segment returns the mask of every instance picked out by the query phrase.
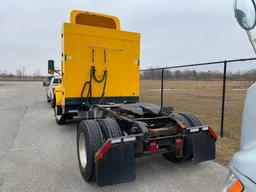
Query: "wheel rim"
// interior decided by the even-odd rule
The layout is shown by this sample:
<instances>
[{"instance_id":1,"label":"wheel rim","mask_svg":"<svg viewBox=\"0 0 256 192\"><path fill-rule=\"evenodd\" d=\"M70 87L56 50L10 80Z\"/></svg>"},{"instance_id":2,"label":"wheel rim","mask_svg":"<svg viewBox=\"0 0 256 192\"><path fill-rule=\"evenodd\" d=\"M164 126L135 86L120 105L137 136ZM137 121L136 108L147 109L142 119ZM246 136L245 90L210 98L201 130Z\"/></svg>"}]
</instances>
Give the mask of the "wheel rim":
<instances>
[{"instance_id":1,"label":"wheel rim","mask_svg":"<svg viewBox=\"0 0 256 192\"><path fill-rule=\"evenodd\" d=\"M79 154L80 162L83 168L85 168L87 163L87 156L86 145L84 133L81 133L79 137Z\"/></svg>"}]
</instances>

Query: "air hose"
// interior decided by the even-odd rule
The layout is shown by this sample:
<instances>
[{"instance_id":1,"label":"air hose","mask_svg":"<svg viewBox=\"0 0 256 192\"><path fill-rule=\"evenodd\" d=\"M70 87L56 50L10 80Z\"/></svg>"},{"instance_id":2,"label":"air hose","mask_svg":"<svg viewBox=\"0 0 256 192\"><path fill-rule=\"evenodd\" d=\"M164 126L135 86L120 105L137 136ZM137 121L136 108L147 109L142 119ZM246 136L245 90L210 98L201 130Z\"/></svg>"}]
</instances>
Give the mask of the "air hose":
<instances>
[{"instance_id":1,"label":"air hose","mask_svg":"<svg viewBox=\"0 0 256 192\"><path fill-rule=\"evenodd\" d=\"M102 83L104 80L104 83L102 91L101 98L105 95L105 91L107 79L107 76L108 72L106 68L105 68L103 76L101 79L98 79L96 76L96 71L95 66L92 66L91 70L92 78L98 83Z\"/></svg>"},{"instance_id":2,"label":"air hose","mask_svg":"<svg viewBox=\"0 0 256 192\"><path fill-rule=\"evenodd\" d=\"M91 103L92 91L92 80L93 80L97 83L102 83L104 81L103 87L101 95L101 99L102 101L105 94L105 90L106 88L107 78L108 72L106 68L107 59L106 54L106 47L104 50L104 60L105 68L104 73L101 79L98 79L96 76L96 71L94 62L95 52L93 47L92 52L92 65L90 71L90 80L85 82L82 89L81 93L80 97L81 96L80 100L81 102L81 110L83 106L83 101L82 103L84 91L87 85L89 86L87 94L87 106L89 107Z\"/></svg>"},{"instance_id":3,"label":"air hose","mask_svg":"<svg viewBox=\"0 0 256 192\"><path fill-rule=\"evenodd\" d=\"M85 82L82 89L80 97L82 98L80 98L81 104L81 108L83 104L83 101L82 103L84 91L87 85L90 87L88 87L87 98L88 98L87 102L87 106L89 106L91 104L92 90L92 80L93 80L98 83L102 83L104 81L103 87L101 95L101 100L104 97L105 93L106 86L107 80L107 76L108 72L106 68L104 71L104 73L102 78L100 79L99 80L96 76L96 71L95 66L92 66L90 72L90 80Z\"/></svg>"}]
</instances>

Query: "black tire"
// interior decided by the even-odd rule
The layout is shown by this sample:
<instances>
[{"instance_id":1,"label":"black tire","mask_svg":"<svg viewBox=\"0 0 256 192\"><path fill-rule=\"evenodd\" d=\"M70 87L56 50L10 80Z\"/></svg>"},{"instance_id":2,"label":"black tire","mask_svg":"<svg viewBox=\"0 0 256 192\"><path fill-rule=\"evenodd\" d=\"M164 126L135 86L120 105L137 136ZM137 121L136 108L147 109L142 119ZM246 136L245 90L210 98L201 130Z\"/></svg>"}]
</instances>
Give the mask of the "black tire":
<instances>
[{"instance_id":1,"label":"black tire","mask_svg":"<svg viewBox=\"0 0 256 192\"><path fill-rule=\"evenodd\" d=\"M51 107L54 109L56 105L56 101L55 94L53 98L51 101Z\"/></svg>"},{"instance_id":2,"label":"black tire","mask_svg":"<svg viewBox=\"0 0 256 192\"><path fill-rule=\"evenodd\" d=\"M180 158L178 158L174 152L166 152L168 153L163 153L163 157L167 160L171 162L178 163L183 161L186 159L184 157Z\"/></svg>"},{"instance_id":3,"label":"black tire","mask_svg":"<svg viewBox=\"0 0 256 192\"><path fill-rule=\"evenodd\" d=\"M57 124L61 125L65 124L67 118L67 114L62 114L62 110L61 106L55 106L54 111L55 117Z\"/></svg>"},{"instance_id":4,"label":"black tire","mask_svg":"<svg viewBox=\"0 0 256 192\"><path fill-rule=\"evenodd\" d=\"M118 124L115 119L110 118L106 118L104 119L98 120L100 126L105 139L105 140L109 138L115 137L119 137L122 136L122 133L120 128Z\"/></svg>"},{"instance_id":5,"label":"black tire","mask_svg":"<svg viewBox=\"0 0 256 192\"><path fill-rule=\"evenodd\" d=\"M192 114L188 113L179 113L179 115L181 115L185 120L186 118L187 123L188 121L189 127L200 126L202 125L201 121L196 117Z\"/></svg>"},{"instance_id":6,"label":"black tire","mask_svg":"<svg viewBox=\"0 0 256 192\"><path fill-rule=\"evenodd\" d=\"M80 122L77 129L77 151L79 166L82 175L86 181L95 181L96 175L95 158L95 154L98 150L104 143L104 139L99 125L97 121L95 120L85 120ZM84 165L82 149L83 145L86 150L86 155L85 160L86 158L86 162ZM82 142L82 137L84 137L85 141L85 147Z\"/></svg>"},{"instance_id":7,"label":"black tire","mask_svg":"<svg viewBox=\"0 0 256 192\"><path fill-rule=\"evenodd\" d=\"M66 114L62 114L60 118L58 119L56 115L56 122L60 125L62 125L66 123L68 119L69 120L72 120L73 119L73 115L68 113L64 113Z\"/></svg>"},{"instance_id":8,"label":"black tire","mask_svg":"<svg viewBox=\"0 0 256 192\"><path fill-rule=\"evenodd\" d=\"M188 138L187 137L184 141L184 146L183 151L184 157L180 158L177 157L175 153L171 152L162 154L164 155L162 156L169 161L174 162L181 162L187 160L189 160L193 158L193 152L192 143L190 139ZM179 118L187 127L193 127L202 125L201 121L193 115L189 113L179 113L178 119Z\"/></svg>"},{"instance_id":9,"label":"black tire","mask_svg":"<svg viewBox=\"0 0 256 192\"><path fill-rule=\"evenodd\" d=\"M46 96L48 104L49 103L51 102L51 99L47 96Z\"/></svg>"},{"instance_id":10,"label":"black tire","mask_svg":"<svg viewBox=\"0 0 256 192\"><path fill-rule=\"evenodd\" d=\"M61 115L60 119L59 117L58 119L56 115L56 120L57 124L62 125L66 123L66 117L64 113L63 115Z\"/></svg>"},{"instance_id":11,"label":"black tire","mask_svg":"<svg viewBox=\"0 0 256 192\"><path fill-rule=\"evenodd\" d=\"M55 109L55 115L62 115L62 106L55 106L54 111Z\"/></svg>"}]
</instances>

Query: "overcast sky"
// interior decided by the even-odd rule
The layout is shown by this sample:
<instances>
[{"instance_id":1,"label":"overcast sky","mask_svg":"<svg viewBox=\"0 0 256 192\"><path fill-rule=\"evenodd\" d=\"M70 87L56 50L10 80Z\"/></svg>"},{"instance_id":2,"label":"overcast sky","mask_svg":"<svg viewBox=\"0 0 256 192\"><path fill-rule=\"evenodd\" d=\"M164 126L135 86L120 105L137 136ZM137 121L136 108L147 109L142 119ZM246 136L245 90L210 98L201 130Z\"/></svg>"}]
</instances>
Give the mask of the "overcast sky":
<instances>
[{"instance_id":1,"label":"overcast sky","mask_svg":"<svg viewBox=\"0 0 256 192\"><path fill-rule=\"evenodd\" d=\"M200 62L205 62L238 58L254 57L255 56L245 33L237 24L233 12L233 0L134 0L24 0L0 0L0 70L15 73L16 70L25 67L27 74L32 74L38 70L45 75L47 72L47 59L54 59L56 63L60 63L60 33L62 22L69 22L69 14L72 9L79 9L94 12L99 12L112 15L119 17L122 30L141 32L141 68L179 65Z\"/></svg>"}]
</instances>

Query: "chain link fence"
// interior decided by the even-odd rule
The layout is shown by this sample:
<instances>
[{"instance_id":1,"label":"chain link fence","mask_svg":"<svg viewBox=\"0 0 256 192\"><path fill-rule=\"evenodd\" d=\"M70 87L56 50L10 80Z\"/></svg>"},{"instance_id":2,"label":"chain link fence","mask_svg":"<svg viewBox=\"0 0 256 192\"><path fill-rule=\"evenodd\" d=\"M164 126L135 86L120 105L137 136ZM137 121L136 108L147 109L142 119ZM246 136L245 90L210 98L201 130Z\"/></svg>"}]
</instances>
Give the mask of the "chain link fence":
<instances>
[{"instance_id":1,"label":"chain link fence","mask_svg":"<svg viewBox=\"0 0 256 192\"><path fill-rule=\"evenodd\" d=\"M178 112L187 112L195 114L202 122L209 125L221 136L224 135L239 140L240 134L240 128L244 102L247 89L256 81L256 58L251 58L245 59L223 61L170 67L168 68L162 68L141 70L141 86L140 101L153 103L164 106L171 106Z\"/></svg>"},{"instance_id":2,"label":"chain link fence","mask_svg":"<svg viewBox=\"0 0 256 192\"><path fill-rule=\"evenodd\" d=\"M247 90L256 80L256 58L250 58L246 59L232 60L179 66L163 68L141 70L140 97L140 102L145 102L154 103L163 106L172 106L176 112L187 112L192 113L198 117L203 123L212 127L217 134L221 136L221 139L218 139L216 147L217 155L216 161L224 165L227 165L230 159L239 148L240 129L242 117L244 102Z\"/></svg>"}]
</instances>

